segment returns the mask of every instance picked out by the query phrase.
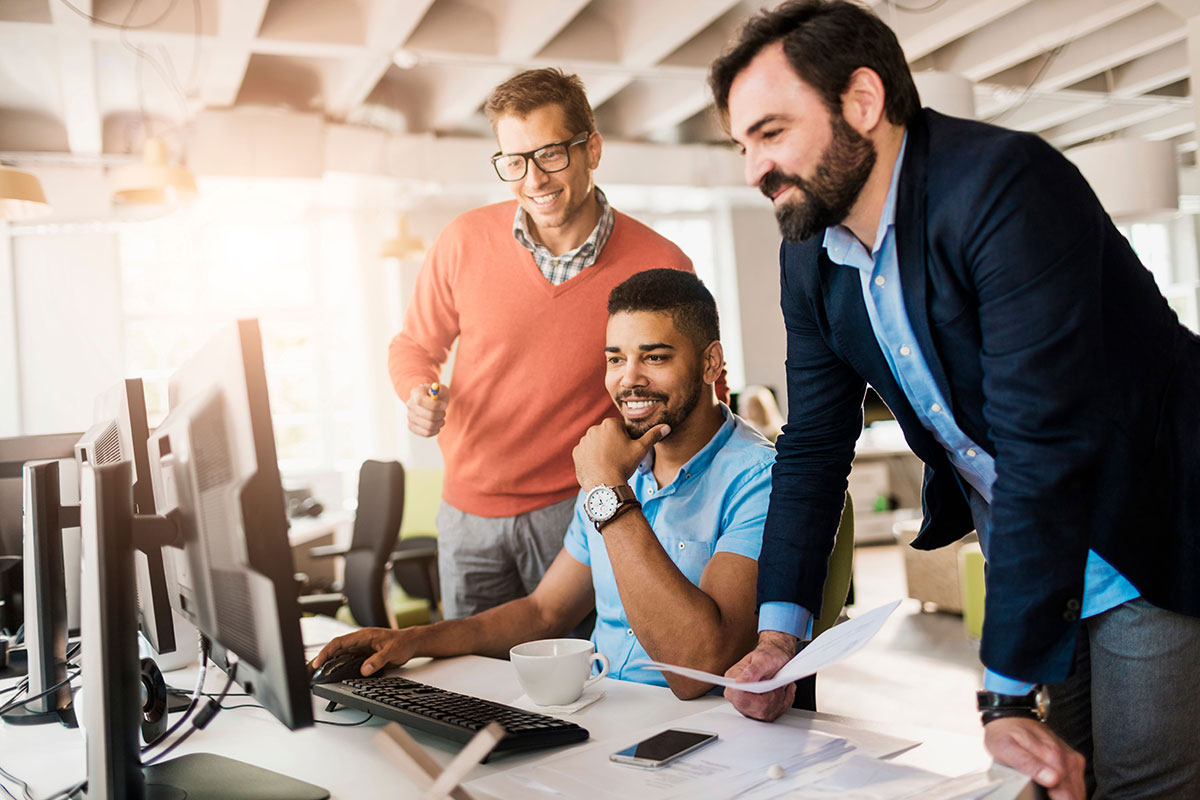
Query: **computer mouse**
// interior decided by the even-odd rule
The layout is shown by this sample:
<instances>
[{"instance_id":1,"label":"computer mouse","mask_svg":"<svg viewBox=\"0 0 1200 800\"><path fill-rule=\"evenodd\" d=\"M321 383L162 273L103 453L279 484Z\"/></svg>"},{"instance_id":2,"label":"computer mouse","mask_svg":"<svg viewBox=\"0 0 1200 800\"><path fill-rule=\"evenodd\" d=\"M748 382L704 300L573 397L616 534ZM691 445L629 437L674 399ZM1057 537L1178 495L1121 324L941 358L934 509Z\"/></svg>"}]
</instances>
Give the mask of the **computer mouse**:
<instances>
[{"instance_id":1,"label":"computer mouse","mask_svg":"<svg viewBox=\"0 0 1200 800\"><path fill-rule=\"evenodd\" d=\"M348 651L334 655L314 671L310 681L311 685L341 682L348 679L362 677L361 667L364 662L372 653Z\"/></svg>"}]
</instances>

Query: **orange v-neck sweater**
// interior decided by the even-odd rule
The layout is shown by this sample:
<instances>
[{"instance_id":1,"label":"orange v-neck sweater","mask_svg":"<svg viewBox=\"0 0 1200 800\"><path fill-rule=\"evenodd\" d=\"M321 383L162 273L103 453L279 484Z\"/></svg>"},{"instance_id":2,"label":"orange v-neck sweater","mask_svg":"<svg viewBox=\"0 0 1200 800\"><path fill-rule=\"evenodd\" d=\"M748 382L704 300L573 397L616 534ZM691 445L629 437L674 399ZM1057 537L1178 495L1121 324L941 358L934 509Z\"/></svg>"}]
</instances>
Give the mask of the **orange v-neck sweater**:
<instances>
[{"instance_id":1,"label":"orange v-neck sweater","mask_svg":"<svg viewBox=\"0 0 1200 800\"><path fill-rule=\"evenodd\" d=\"M405 402L415 386L436 381L456 337L459 341L450 385L446 421L438 436L445 463L443 499L457 509L483 517L515 516L566 499L578 491L571 452L587 429L617 411L604 386L607 297L614 287L637 272L661 266L692 271L691 262L677 246L629 216L617 212L612 235L595 263L558 287L549 283L511 232L517 202L509 201L466 212L446 226L427 255L401 330L389 346L389 372L398 396Z\"/></svg>"}]
</instances>

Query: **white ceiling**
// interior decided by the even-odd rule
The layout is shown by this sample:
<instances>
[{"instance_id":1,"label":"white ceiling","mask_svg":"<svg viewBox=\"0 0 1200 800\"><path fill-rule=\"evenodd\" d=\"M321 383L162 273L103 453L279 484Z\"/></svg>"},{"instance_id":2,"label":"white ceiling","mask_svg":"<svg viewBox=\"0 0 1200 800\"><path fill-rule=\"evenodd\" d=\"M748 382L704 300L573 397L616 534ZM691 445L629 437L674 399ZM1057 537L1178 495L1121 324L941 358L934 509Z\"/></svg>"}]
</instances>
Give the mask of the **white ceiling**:
<instances>
[{"instance_id":1,"label":"white ceiling","mask_svg":"<svg viewBox=\"0 0 1200 800\"><path fill-rule=\"evenodd\" d=\"M601 132L612 141L709 142L724 139L711 118L705 68L749 15L770 3L759 0L71 0L71 7L111 24L90 22L61 0L0 0L0 152L70 153L81 157L137 151L146 119L156 134L184 131L201 110L237 107L280 108L321 113L329 120L379 127L395 133L490 134L479 108L494 85L524 67L552 65L576 72L585 80ZM976 82L977 117L1040 133L1061 149L1102 138L1137 135L1176 143L1186 163L1194 161L1196 116L1191 106L1186 18L1200 16L1200 0L874 0L873 7L897 32L914 69L958 72Z\"/></svg>"}]
</instances>

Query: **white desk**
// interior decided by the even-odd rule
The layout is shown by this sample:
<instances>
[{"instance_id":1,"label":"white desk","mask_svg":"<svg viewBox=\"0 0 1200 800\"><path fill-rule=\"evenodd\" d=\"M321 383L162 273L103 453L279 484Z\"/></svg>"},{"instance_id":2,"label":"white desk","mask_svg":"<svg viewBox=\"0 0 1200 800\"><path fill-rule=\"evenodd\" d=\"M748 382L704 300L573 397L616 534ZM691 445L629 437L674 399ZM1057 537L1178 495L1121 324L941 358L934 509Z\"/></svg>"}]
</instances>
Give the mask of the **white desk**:
<instances>
[{"instance_id":1,"label":"white desk","mask_svg":"<svg viewBox=\"0 0 1200 800\"><path fill-rule=\"evenodd\" d=\"M325 787L336 798L357 798L384 791L389 798L419 797L418 792L374 741L383 722L375 719L362 726L346 728L321 725L291 733L263 709L244 708L222 711L205 730L197 732L175 753L210 752L245 761ZM30 783L35 798L42 798L84 779L84 744L81 732L52 725L17 727L0 724L0 766ZM688 702L678 701L667 689L608 679L598 684L608 692L604 699L569 718L588 729L593 741L621 735L645 726L665 723L724 703L723 698L711 696ZM406 677L509 704L522 693L508 661L469 656L432 662L420 658L404 669ZM990 762L979 738L868 723L817 714L818 718L833 720L892 735L924 740L924 744L897 757L898 761L951 775L985 769ZM564 751L557 749L504 757L475 769L468 778L476 778ZM1024 778L1001 768L995 769L1008 780L987 800L1009 800L1033 797ZM458 749L449 743L417 732L413 734L439 763L446 764ZM314 698L317 719L357 721L363 713L349 710L326 714L323 701ZM195 672L181 671L167 674L169 685L191 688ZM219 691L225 680L224 674L210 669L206 691ZM246 698L227 698L226 705L250 701ZM14 684L12 680L0 682L0 690Z\"/></svg>"}]
</instances>

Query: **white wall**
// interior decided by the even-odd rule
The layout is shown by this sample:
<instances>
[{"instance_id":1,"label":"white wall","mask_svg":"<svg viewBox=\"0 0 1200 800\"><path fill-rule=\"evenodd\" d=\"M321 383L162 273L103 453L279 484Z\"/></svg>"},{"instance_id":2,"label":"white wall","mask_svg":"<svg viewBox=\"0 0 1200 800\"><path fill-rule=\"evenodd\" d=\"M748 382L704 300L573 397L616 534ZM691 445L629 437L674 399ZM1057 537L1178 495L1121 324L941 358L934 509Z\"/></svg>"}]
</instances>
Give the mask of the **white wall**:
<instances>
[{"instance_id":1,"label":"white wall","mask_svg":"<svg viewBox=\"0 0 1200 800\"><path fill-rule=\"evenodd\" d=\"M763 207L733 207L730 213L739 300L746 383L766 385L775 391L781 409L786 413L786 381L784 363L786 348L784 325L779 303L779 264L778 255L781 238L773 212L764 200Z\"/></svg>"},{"instance_id":2,"label":"white wall","mask_svg":"<svg viewBox=\"0 0 1200 800\"><path fill-rule=\"evenodd\" d=\"M121 286L116 235L111 233L77 233L52 236L21 235L12 239L20 387L19 400L21 434L55 433L86 430L92 419L94 395L122 379Z\"/></svg>"}]
</instances>

